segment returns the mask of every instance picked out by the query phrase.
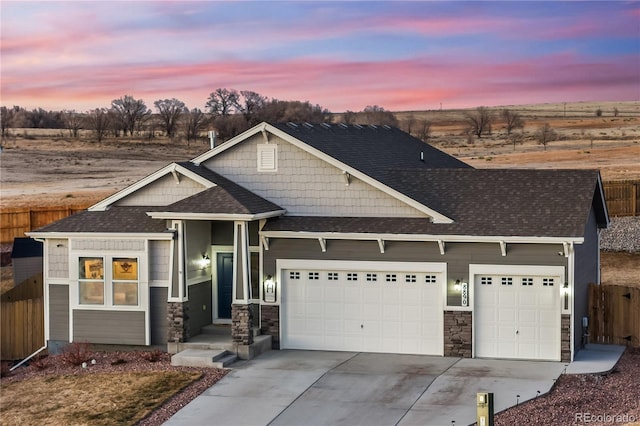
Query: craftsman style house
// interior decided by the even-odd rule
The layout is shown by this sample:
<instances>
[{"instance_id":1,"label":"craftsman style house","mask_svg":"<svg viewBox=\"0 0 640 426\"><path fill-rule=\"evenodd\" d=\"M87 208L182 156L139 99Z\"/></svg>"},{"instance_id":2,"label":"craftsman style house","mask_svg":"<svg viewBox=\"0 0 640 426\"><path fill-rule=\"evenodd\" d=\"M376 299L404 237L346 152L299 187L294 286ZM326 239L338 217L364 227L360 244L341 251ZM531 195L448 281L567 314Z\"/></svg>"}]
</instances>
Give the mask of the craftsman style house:
<instances>
[{"instance_id":1,"label":"craftsman style house","mask_svg":"<svg viewBox=\"0 0 640 426\"><path fill-rule=\"evenodd\" d=\"M567 361L582 347L588 283L599 283L599 232L609 221L598 170L478 170L393 127L334 124L261 124L191 160L170 164L82 212L28 234L44 242L45 324L47 342L53 346L72 341L136 345L167 344L170 350L197 337L205 326L230 323L230 335L239 349L251 348L259 337L270 336L270 347ZM247 357L256 352L238 350Z\"/></svg>"}]
</instances>

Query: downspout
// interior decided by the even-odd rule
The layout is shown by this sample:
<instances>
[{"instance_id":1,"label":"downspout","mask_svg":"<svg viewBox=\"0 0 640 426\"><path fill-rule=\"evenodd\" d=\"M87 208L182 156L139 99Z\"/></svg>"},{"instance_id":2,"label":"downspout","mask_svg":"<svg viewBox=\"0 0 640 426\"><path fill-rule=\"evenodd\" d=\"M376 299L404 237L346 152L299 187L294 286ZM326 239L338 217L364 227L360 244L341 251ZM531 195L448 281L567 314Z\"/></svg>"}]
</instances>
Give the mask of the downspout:
<instances>
[{"instance_id":1,"label":"downspout","mask_svg":"<svg viewBox=\"0 0 640 426\"><path fill-rule=\"evenodd\" d=\"M41 352L47 348L46 337L45 338L44 346L43 346L39 349L25 358L17 364L9 369L10 372L13 371L28 361ZM45 241L45 239L39 238L33 238L34 240L39 242L43 244L43 251L46 246ZM43 261L46 261L46 257L43 252ZM43 299L45 292L43 287L43 289ZM43 286L45 285L43 279ZM46 303L43 305L46 306Z\"/></svg>"},{"instance_id":2,"label":"downspout","mask_svg":"<svg viewBox=\"0 0 640 426\"><path fill-rule=\"evenodd\" d=\"M24 359L17 364L15 366L11 367L9 371L13 371L14 370L35 356L47 348L47 345L45 341L45 345Z\"/></svg>"}]
</instances>

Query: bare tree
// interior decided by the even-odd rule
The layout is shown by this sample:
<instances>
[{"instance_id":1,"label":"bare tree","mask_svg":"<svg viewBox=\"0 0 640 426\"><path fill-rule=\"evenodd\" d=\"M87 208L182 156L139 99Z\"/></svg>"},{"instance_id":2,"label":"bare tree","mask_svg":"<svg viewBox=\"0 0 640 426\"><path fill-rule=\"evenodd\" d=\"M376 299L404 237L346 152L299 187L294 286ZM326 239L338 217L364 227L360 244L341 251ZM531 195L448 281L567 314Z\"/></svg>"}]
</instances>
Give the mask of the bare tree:
<instances>
[{"instance_id":1,"label":"bare tree","mask_svg":"<svg viewBox=\"0 0 640 426\"><path fill-rule=\"evenodd\" d=\"M503 109L501 113L503 120L504 118L507 135L511 135L511 132L516 129L520 128L520 129L524 128L524 121L521 117L519 113L512 111L508 109Z\"/></svg>"},{"instance_id":2,"label":"bare tree","mask_svg":"<svg viewBox=\"0 0 640 426\"><path fill-rule=\"evenodd\" d=\"M233 89L219 88L210 94L205 106L212 115L226 117L239 110L239 102L240 96L238 92Z\"/></svg>"},{"instance_id":3,"label":"bare tree","mask_svg":"<svg viewBox=\"0 0 640 426\"><path fill-rule=\"evenodd\" d=\"M597 117L601 117L603 114L603 112L601 108L597 108L595 112L595 114Z\"/></svg>"},{"instance_id":4,"label":"bare tree","mask_svg":"<svg viewBox=\"0 0 640 426\"><path fill-rule=\"evenodd\" d=\"M614 107L613 109L613 113L614 117L618 117L619 113L619 111L618 107Z\"/></svg>"},{"instance_id":5,"label":"bare tree","mask_svg":"<svg viewBox=\"0 0 640 426\"><path fill-rule=\"evenodd\" d=\"M78 113L74 110L63 110L62 113L64 122L68 129L71 137L77 138L79 135L79 131L82 127L83 123L83 119L82 115Z\"/></svg>"},{"instance_id":6,"label":"bare tree","mask_svg":"<svg viewBox=\"0 0 640 426\"><path fill-rule=\"evenodd\" d=\"M524 140L524 134L521 132L516 132L509 134L508 138L510 142L511 142L513 146L513 147L514 152L516 148L516 144L522 144Z\"/></svg>"},{"instance_id":7,"label":"bare tree","mask_svg":"<svg viewBox=\"0 0 640 426\"><path fill-rule=\"evenodd\" d=\"M550 123L546 123L535 132L535 137L539 144L542 144L544 147L545 152L546 150L547 144L552 141L556 140L557 134L549 124Z\"/></svg>"},{"instance_id":8,"label":"bare tree","mask_svg":"<svg viewBox=\"0 0 640 426\"><path fill-rule=\"evenodd\" d=\"M492 118L491 113L488 108L482 106L477 108L475 112L466 112L464 115L466 120L468 124L468 128L469 132L481 139L483 134L490 134L491 132Z\"/></svg>"},{"instance_id":9,"label":"bare tree","mask_svg":"<svg viewBox=\"0 0 640 426\"><path fill-rule=\"evenodd\" d=\"M431 136L432 125L431 122L425 119L421 119L423 120L417 120L416 127L417 125L417 137L424 142L427 142Z\"/></svg>"},{"instance_id":10,"label":"bare tree","mask_svg":"<svg viewBox=\"0 0 640 426\"><path fill-rule=\"evenodd\" d=\"M176 134L179 120L186 109L184 102L174 98L171 99L157 100L154 104L162 121L163 127L165 132L169 138L173 138Z\"/></svg>"},{"instance_id":11,"label":"bare tree","mask_svg":"<svg viewBox=\"0 0 640 426\"><path fill-rule=\"evenodd\" d=\"M206 124L207 119L204 113L198 108L195 108L185 114L185 118L184 122L185 132L188 146L191 140L196 140L199 134L204 128Z\"/></svg>"},{"instance_id":12,"label":"bare tree","mask_svg":"<svg viewBox=\"0 0 640 426\"><path fill-rule=\"evenodd\" d=\"M13 126L14 124L15 112L15 108L8 108L3 105L0 109L0 118L1 136L4 137L7 135L7 130Z\"/></svg>"},{"instance_id":13,"label":"bare tree","mask_svg":"<svg viewBox=\"0 0 640 426\"><path fill-rule=\"evenodd\" d=\"M365 123L362 124L398 126L398 121L393 113L384 109L383 107L376 105L368 106L364 108L363 112Z\"/></svg>"},{"instance_id":14,"label":"bare tree","mask_svg":"<svg viewBox=\"0 0 640 426\"><path fill-rule=\"evenodd\" d=\"M343 113L342 120L345 124L352 124L356 123L357 119L357 113L353 111L348 110Z\"/></svg>"},{"instance_id":15,"label":"bare tree","mask_svg":"<svg viewBox=\"0 0 640 426\"><path fill-rule=\"evenodd\" d=\"M98 143L101 143L104 138L109 130L111 126L111 116L108 110L104 108L98 108L88 112L86 115L87 127L91 129L93 133L96 138Z\"/></svg>"},{"instance_id":16,"label":"bare tree","mask_svg":"<svg viewBox=\"0 0 640 426\"><path fill-rule=\"evenodd\" d=\"M319 105L313 105L307 101L281 101L276 99L272 99L257 114L259 121L286 122L293 122L300 123L304 122L313 123L322 123L331 121L331 116L328 110Z\"/></svg>"},{"instance_id":17,"label":"bare tree","mask_svg":"<svg viewBox=\"0 0 640 426\"><path fill-rule=\"evenodd\" d=\"M264 108L268 101L266 97L252 91L240 91L241 98L238 102L237 108L243 115L249 126L255 125L258 121L256 117L258 111Z\"/></svg>"},{"instance_id":18,"label":"bare tree","mask_svg":"<svg viewBox=\"0 0 640 426\"><path fill-rule=\"evenodd\" d=\"M111 104L114 113L120 122L125 136L128 130L130 135L133 135L134 130L138 130L142 122L143 122L151 115L151 111L146 107L145 102L141 99L136 99L128 95L126 95L121 98L113 100Z\"/></svg>"}]
</instances>

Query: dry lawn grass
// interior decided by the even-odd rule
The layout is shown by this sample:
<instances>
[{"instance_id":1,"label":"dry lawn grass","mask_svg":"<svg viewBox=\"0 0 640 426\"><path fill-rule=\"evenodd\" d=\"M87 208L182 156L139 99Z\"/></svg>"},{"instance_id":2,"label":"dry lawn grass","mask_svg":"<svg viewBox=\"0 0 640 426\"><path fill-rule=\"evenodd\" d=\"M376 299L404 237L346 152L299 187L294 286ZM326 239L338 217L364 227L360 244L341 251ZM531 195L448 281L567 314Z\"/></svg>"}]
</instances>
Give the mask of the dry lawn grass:
<instances>
[{"instance_id":1,"label":"dry lawn grass","mask_svg":"<svg viewBox=\"0 0 640 426\"><path fill-rule=\"evenodd\" d=\"M0 402L2 409L2 419L0 423L4 425L40 425L44 424L59 425L69 424L82 425L110 425L133 424L141 420L170 397L201 377L201 372L147 372L108 374L74 375L39 377L11 383L3 387Z\"/></svg>"}]
</instances>

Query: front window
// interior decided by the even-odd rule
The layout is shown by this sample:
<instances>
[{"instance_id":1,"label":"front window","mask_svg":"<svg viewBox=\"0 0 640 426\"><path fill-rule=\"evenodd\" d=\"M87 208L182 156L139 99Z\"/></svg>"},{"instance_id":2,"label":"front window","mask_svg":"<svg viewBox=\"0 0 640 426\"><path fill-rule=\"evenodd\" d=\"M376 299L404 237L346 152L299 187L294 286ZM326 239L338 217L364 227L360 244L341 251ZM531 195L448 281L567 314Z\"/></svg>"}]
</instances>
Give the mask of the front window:
<instances>
[{"instance_id":1,"label":"front window","mask_svg":"<svg viewBox=\"0 0 640 426\"><path fill-rule=\"evenodd\" d=\"M100 257L81 257L79 260L79 304L104 305L104 260Z\"/></svg>"},{"instance_id":2,"label":"front window","mask_svg":"<svg viewBox=\"0 0 640 426\"><path fill-rule=\"evenodd\" d=\"M125 257L108 257L79 257L78 262L78 301L80 305L123 306L139 306L139 284L138 259Z\"/></svg>"},{"instance_id":3,"label":"front window","mask_svg":"<svg viewBox=\"0 0 640 426\"><path fill-rule=\"evenodd\" d=\"M112 262L112 272L113 304L123 306L138 306L138 267L136 258L114 258Z\"/></svg>"}]
</instances>

